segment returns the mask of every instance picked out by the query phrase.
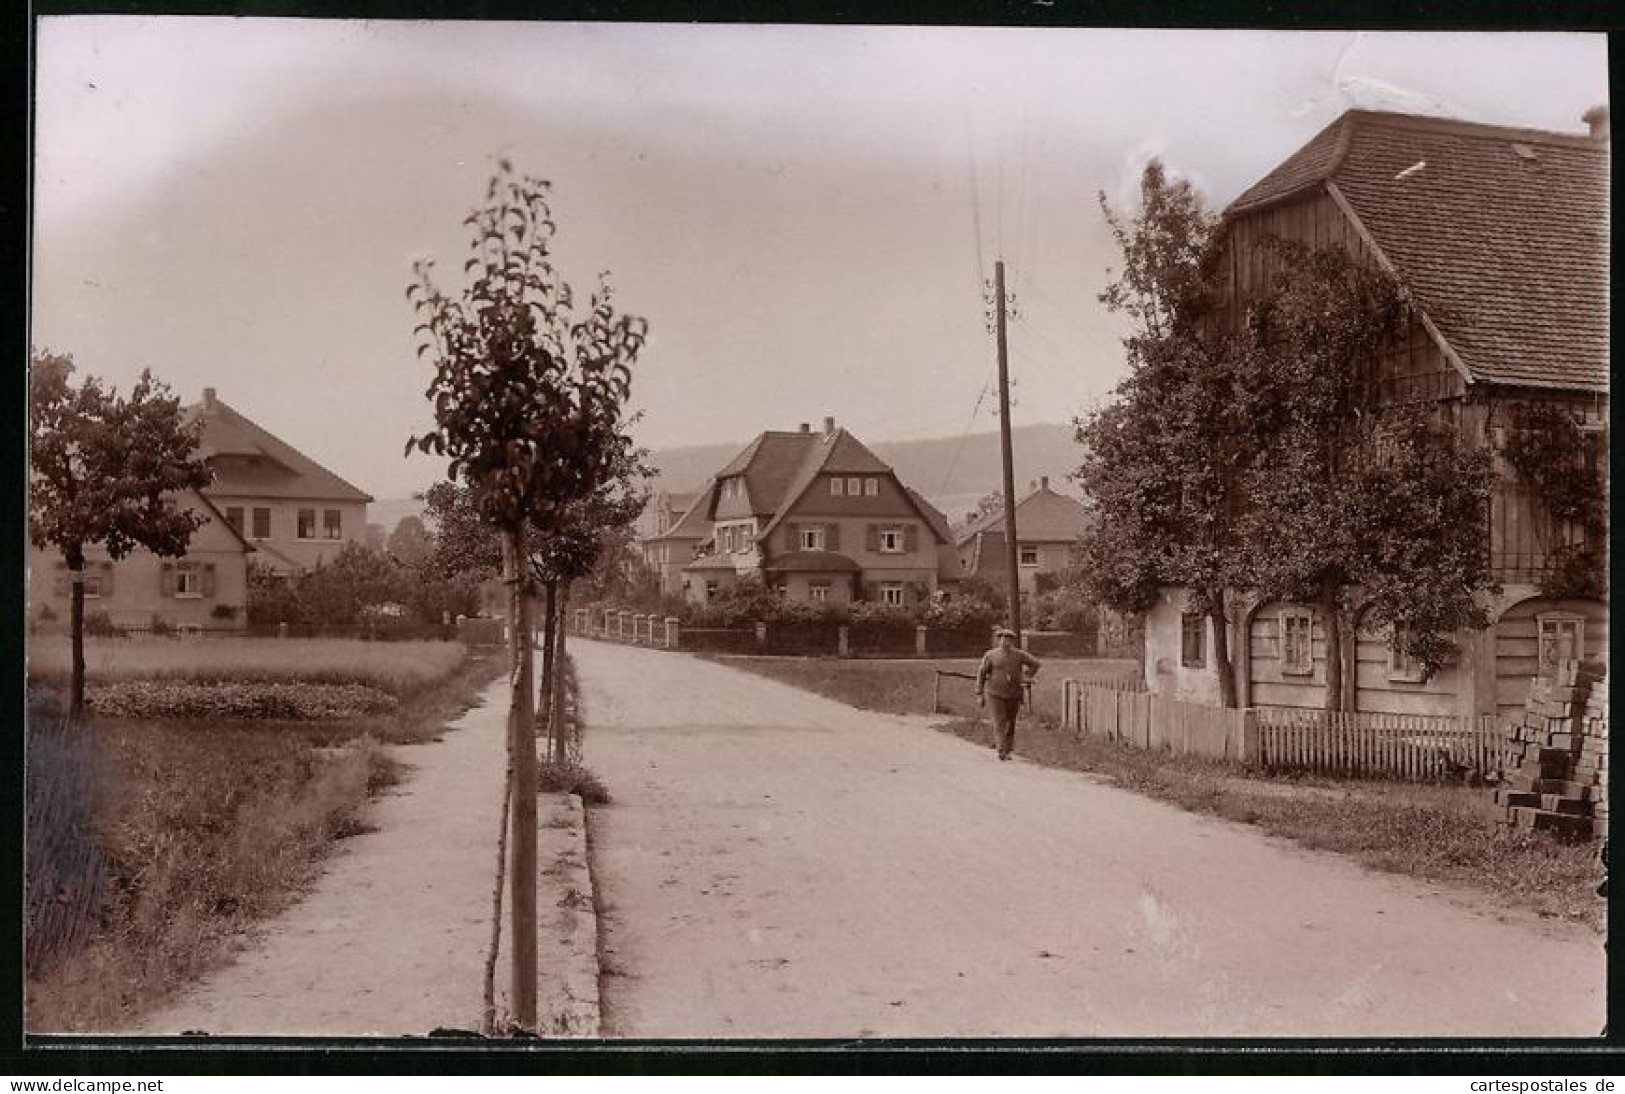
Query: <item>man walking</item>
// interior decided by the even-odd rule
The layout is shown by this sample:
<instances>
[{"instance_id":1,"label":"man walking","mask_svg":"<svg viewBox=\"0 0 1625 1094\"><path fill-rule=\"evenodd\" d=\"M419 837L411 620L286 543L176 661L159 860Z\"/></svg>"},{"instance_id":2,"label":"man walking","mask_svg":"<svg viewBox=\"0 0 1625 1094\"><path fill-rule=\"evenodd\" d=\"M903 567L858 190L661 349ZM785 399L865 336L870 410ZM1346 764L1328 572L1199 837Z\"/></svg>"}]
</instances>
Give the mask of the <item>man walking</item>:
<instances>
[{"instance_id":1,"label":"man walking","mask_svg":"<svg viewBox=\"0 0 1625 1094\"><path fill-rule=\"evenodd\" d=\"M999 760L1009 760L1014 741L1015 721L1024 695L1024 684L1035 676L1041 666L1039 660L1016 646L1016 634L1008 628L1000 628L996 633L997 645L983 656L976 675L976 693L978 706L986 705L985 693L992 696L992 712Z\"/></svg>"}]
</instances>

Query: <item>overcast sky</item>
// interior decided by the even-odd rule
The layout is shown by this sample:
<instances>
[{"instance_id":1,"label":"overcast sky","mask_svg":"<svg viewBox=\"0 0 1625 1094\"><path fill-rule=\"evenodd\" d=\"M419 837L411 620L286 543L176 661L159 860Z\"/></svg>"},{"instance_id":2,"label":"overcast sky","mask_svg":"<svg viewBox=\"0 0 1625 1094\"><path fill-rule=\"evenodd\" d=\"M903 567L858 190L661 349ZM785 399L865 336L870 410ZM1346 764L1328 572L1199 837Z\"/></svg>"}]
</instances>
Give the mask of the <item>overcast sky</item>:
<instances>
[{"instance_id":1,"label":"overcast sky","mask_svg":"<svg viewBox=\"0 0 1625 1094\"><path fill-rule=\"evenodd\" d=\"M582 287L607 268L625 308L649 318L652 336L634 379L641 442L655 447L733 441L831 415L869 441L941 436L991 428L993 355L980 284L1002 255L1018 299L1012 332L1017 424L1064 420L1100 400L1120 378L1119 324L1095 301L1114 258L1095 195L1125 203L1146 157L1158 155L1220 207L1352 105L1580 132L1582 111L1607 99L1606 43L1602 35L1297 33L391 22L58 16L40 20L37 59L33 344L72 353L82 369L123 387L148 366L190 401L211 384L227 402L379 498L403 496L431 484L440 470L428 457L402 458L405 436L430 424L405 290L413 257L433 254L450 277L466 251L459 221L479 199L498 153L553 181L561 267Z\"/></svg>"}]
</instances>

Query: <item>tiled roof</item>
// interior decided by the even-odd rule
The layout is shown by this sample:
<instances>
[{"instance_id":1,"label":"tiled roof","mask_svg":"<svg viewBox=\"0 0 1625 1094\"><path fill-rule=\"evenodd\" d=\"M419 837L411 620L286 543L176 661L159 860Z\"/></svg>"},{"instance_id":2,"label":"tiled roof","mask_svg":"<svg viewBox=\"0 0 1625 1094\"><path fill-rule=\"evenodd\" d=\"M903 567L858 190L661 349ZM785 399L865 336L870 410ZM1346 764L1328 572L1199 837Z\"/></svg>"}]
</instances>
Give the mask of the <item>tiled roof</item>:
<instances>
[{"instance_id":1,"label":"tiled roof","mask_svg":"<svg viewBox=\"0 0 1625 1094\"><path fill-rule=\"evenodd\" d=\"M819 443L807 451L804 462L787 489L775 503L773 519L765 526L759 538L765 539L787 516L794 505L821 473L850 474L894 474L892 468L877 457L844 428L837 428L833 434L813 436ZM924 501L905 486L904 490L918 508ZM937 532L935 525L927 515L927 520ZM800 434L788 434L788 436L807 436Z\"/></svg>"},{"instance_id":2,"label":"tiled roof","mask_svg":"<svg viewBox=\"0 0 1625 1094\"><path fill-rule=\"evenodd\" d=\"M823 434L770 431L761 434L716 475L718 479L743 474L751 513L767 517L777 511L787 490L811 454L824 440Z\"/></svg>"},{"instance_id":3,"label":"tiled roof","mask_svg":"<svg viewBox=\"0 0 1625 1094\"><path fill-rule=\"evenodd\" d=\"M1609 306L1609 147L1591 137L1368 111L1349 111L1238 198L1225 213L1231 218L1324 186L1338 191L1475 381L1602 391L1608 390Z\"/></svg>"},{"instance_id":4,"label":"tiled roof","mask_svg":"<svg viewBox=\"0 0 1625 1094\"><path fill-rule=\"evenodd\" d=\"M849 556L838 552L819 550L802 550L785 553L777 556L763 566L764 571L777 573L788 572L861 572L861 566Z\"/></svg>"},{"instance_id":5,"label":"tiled roof","mask_svg":"<svg viewBox=\"0 0 1625 1094\"><path fill-rule=\"evenodd\" d=\"M1015 511L1018 540L1031 542L1040 541L1073 541L1082 533L1087 519L1087 510L1079 501L1056 492L1045 485L1040 485L1016 502ZM986 532L997 533L1002 541L1004 526L1004 513L1001 506L958 531L957 542L963 544L976 534Z\"/></svg>"},{"instance_id":6,"label":"tiled roof","mask_svg":"<svg viewBox=\"0 0 1625 1094\"><path fill-rule=\"evenodd\" d=\"M665 540L692 539L703 540L710 534L710 514L716 483L713 479L700 491L692 496L693 500L682 517L664 533L651 537L645 542L653 542Z\"/></svg>"},{"instance_id":7,"label":"tiled roof","mask_svg":"<svg viewBox=\"0 0 1625 1094\"><path fill-rule=\"evenodd\" d=\"M216 478L209 490L216 495L243 495L321 500L371 502L373 498L279 439L219 399L186 407L187 420L202 420L202 431L199 452L208 460Z\"/></svg>"}]
</instances>

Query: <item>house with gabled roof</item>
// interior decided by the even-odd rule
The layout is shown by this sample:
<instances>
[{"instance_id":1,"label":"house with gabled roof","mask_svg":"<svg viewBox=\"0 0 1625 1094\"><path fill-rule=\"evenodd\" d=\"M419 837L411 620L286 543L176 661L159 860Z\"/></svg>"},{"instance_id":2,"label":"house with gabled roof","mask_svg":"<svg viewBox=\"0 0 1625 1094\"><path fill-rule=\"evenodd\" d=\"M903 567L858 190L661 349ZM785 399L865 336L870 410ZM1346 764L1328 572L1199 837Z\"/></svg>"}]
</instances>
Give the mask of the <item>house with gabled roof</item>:
<instances>
[{"instance_id":1,"label":"house with gabled roof","mask_svg":"<svg viewBox=\"0 0 1625 1094\"><path fill-rule=\"evenodd\" d=\"M1071 562L1072 551L1088 520L1088 511L1080 501L1051 489L1047 475L1037 480L1015 504L1018 573L1021 591L1028 596L1036 593L1039 575L1058 577ZM1007 582L1008 558L1004 512L1002 506L983 514L969 514L966 523L955 532L956 556L963 576L988 582L1003 592Z\"/></svg>"},{"instance_id":2,"label":"house with gabled roof","mask_svg":"<svg viewBox=\"0 0 1625 1094\"><path fill-rule=\"evenodd\" d=\"M294 574L331 560L344 543L366 537L366 506L373 498L254 422L219 398L214 387L207 387L200 402L185 409L190 419L201 422L200 450L215 477L205 492L227 521L256 546L258 562L280 573Z\"/></svg>"},{"instance_id":3,"label":"house with gabled roof","mask_svg":"<svg viewBox=\"0 0 1625 1094\"><path fill-rule=\"evenodd\" d=\"M182 633L238 629L245 625L248 599L247 560L257 549L231 525L205 492L185 491L176 497L176 504L203 517L203 523L193 534L185 556L165 559L140 548L115 563L99 544L86 547L84 588L86 621L101 619L110 626L131 630L168 629ZM59 552L31 546L28 617L30 629L36 633L66 633L70 610L69 571Z\"/></svg>"},{"instance_id":4,"label":"house with gabled roof","mask_svg":"<svg viewBox=\"0 0 1625 1094\"><path fill-rule=\"evenodd\" d=\"M1346 112L1240 195L1223 214L1223 261L1227 319L1237 323L1271 273L1271 237L1320 246L1336 245L1392 273L1411 294L1417 314L1406 336L1368 365L1374 406L1423 402L1452 424L1461 442L1495 450L1499 476L1483 535L1502 592L1487 605L1493 626L1458 636L1461 658L1424 682L1387 635L1358 624L1356 641L1345 645L1355 710L1417 714L1491 714L1519 709L1533 680L1564 658L1607 659L1608 607L1601 599L1550 596L1543 592L1563 551L1586 539L1585 528L1555 520L1540 497L1500 458L1510 423L1522 407L1559 407L1575 419L1591 441L1588 464L1575 472L1605 476L1609 409L1609 139L1606 107L1587 112L1588 133L1563 133L1364 110ZM1324 629L1313 605L1245 602L1230 638L1241 705L1318 708L1325 701ZM1219 693L1210 655L1213 636L1205 618L1184 612L1182 591L1170 589L1146 617L1146 680L1155 692L1213 702Z\"/></svg>"},{"instance_id":5,"label":"house with gabled roof","mask_svg":"<svg viewBox=\"0 0 1625 1094\"><path fill-rule=\"evenodd\" d=\"M183 409L187 420L201 423L198 451L210 468L214 480L204 489L175 497L176 504L204 518L182 559L160 558L140 549L116 563L97 549L87 550L86 616L104 615L112 626L130 629L162 627L208 630L238 629L246 624L248 558L278 574L293 575L332 558L345 543L366 536L366 507L372 498L227 405L210 386L199 403ZM29 621L33 629L51 631L65 626L68 599L66 566L56 553L34 549L30 557Z\"/></svg>"},{"instance_id":6,"label":"house with gabled roof","mask_svg":"<svg viewBox=\"0 0 1625 1094\"><path fill-rule=\"evenodd\" d=\"M667 543L681 544L696 535L695 557L680 568L682 593L701 604L722 589L752 575L794 600L840 604L863 600L900 605L922 603L958 577L947 521L853 435L827 417L820 433L803 423L797 431L767 431L758 436L713 476L686 515L667 535Z\"/></svg>"}]
</instances>

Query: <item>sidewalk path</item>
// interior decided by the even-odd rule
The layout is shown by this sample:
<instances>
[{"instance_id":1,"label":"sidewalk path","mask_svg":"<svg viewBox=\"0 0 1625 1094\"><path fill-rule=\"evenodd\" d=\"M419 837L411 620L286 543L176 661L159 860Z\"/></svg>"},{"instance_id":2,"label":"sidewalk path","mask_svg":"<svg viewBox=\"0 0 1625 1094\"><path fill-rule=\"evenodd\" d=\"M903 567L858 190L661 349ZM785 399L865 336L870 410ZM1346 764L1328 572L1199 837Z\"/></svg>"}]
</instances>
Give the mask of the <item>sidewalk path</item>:
<instances>
[{"instance_id":1,"label":"sidewalk path","mask_svg":"<svg viewBox=\"0 0 1625 1094\"><path fill-rule=\"evenodd\" d=\"M166 1036L191 1031L237 1036L424 1036L437 1028L480 1029L484 959L488 950L497 835L504 773L507 682L503 677L482 692L481 702L449 727L438 742L399 748L395 756L410 767L403 783L370 805L366 819L376 830L340 842L310 895L266 926L235 959L149 1019L135 1033ZM596 983L589 982L591 1019L581 1014L582 989L559 981L581 948L593 959L593 934L582 934L581 906L591 920L590 900L568 890L585 886L585 866L571 867L584 853L580 805L561 796L543 795L539 810L543 872L539 894L542 1009L555 1019L549 1033L596 1033ZM497 985L508 983L508 941L505 937L497 970Z\"/></svg>"},{"instance_id":2,"label":"sidewalk path","mask_svg":"<svg viewBox=\"0 0 1625 1094\"><path fill-rule=\"evenodd\" d=\"M994 760L988 751L909 719L869 713L756 676L688 656L577 640L571 649L583 688L586 759L614 797L592 815L596 876L605 905L605 1021L610 1034L639 1038L888 1037L1597 1036L1605 1020L1602 940L1589 930L1495 910L1492 900L1369 871L1342 856L1313 852L1245 826L1180 811L1076 772Z\"/></svg>"}]
</instances>

